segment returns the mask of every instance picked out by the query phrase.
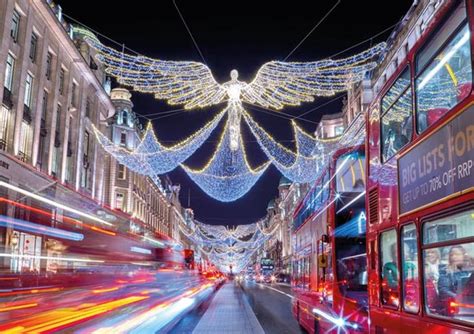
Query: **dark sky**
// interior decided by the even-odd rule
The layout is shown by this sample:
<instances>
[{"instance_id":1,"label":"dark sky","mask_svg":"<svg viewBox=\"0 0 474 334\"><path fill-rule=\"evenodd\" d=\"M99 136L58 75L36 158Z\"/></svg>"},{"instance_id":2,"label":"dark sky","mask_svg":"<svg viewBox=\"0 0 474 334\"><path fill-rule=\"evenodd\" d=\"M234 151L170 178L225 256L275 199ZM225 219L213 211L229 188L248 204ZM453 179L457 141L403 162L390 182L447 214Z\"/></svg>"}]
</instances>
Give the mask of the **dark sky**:
<instances>
[{"instance_id":1,"label":"dark sky","mask_svg":"<svg viewBox=\"0 0 474 334\"><path fill-rule=\"evenodd\" d=\"M250 81L261 65L270 60L283 60L337 1L330 1L201 1L176 1L208 65L219 82L229 81L229 70L238 69L240 80ZM129 1L125 2L111 1L107 10L95 11L97 0L65 1L59 1L64 13L106 36L142 54L166 60L189 60L202 61L171 0L153 1L153 9L149 8L150 1ZM364 1L342 0L336 8L290 57L288 61L312 61L328 57L372 36L399 21L408 10L412 2L408 0L386 1ZM179 168L169 174L173 182L181 184L181 198L183 205L187 205L189 192L191 204L197 219L207 223L231 225L251 223L264 215L268 201L276 196L280 173L271 166L248 194L235 202L221 203L209 197ZM203 110L181 112L153 121L159 139L169 144L187 137L215 115L217 108L207 108ZM275 137L292 149L292 131L288 119L251 109L251 114ZM136 93L132 96L136 112L145 115L179 108L156 100L150 95ZM304 116L307 121L298 121L301 126L313 132L322 114L340 112L341 98ZM200 167L211 157L221 128L185 163L193 167ZM253 165L262 163L265 158L248 132L243 132L248 154ZM285 108L284 112L296 116L329 101L331 98L318 98L315 102L296 108ZM368 42L340 56L346 56L370 47ZM373 43L385 40L389 32L376 38Z\"/></svg>"}]
</instances>

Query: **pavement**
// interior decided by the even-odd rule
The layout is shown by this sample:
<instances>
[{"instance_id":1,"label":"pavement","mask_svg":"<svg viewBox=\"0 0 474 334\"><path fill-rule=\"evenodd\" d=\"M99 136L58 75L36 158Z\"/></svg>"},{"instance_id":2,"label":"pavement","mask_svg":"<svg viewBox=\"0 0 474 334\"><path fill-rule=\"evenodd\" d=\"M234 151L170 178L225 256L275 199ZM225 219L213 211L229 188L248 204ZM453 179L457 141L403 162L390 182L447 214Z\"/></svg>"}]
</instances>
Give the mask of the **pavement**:
<instances>
[{"instance_id":1,"label":"pavement","mask_svg":"<svg viewBox=\"0 0 474 334\"><path fill-rule=\"evenodd\" d=\"M244 295L244 294L237 282L229 281L217 292L207 310L195 328L192 334L223 333L230 334L234 333L245 334L264 334L265 332L256 317Z\"/></svg>"}]
</instances>

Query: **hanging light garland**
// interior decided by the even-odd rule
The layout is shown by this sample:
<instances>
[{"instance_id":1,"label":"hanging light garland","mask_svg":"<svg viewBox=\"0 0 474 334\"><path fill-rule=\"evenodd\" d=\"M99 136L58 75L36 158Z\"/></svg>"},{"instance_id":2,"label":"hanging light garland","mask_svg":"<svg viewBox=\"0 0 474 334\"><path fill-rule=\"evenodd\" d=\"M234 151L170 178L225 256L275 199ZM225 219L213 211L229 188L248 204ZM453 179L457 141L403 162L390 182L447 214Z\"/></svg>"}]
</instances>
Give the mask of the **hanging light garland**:
<instances>
[{"instance_id":1,"label":"hanging light garland","mask_svg":"<svg viewBox=\"0 0 474 334\"><path fill-rule=\"evenodd\" d=\"M231 264L234 271L238 272L242 271L249 262L256 250L263 246L264 243L270 239L277 230L277 225L267 228L265 218L252 224L244 225L240 225L235 228L227 228L223 226L209 225L195 220L190 222L186 225L179 223L179 227L182 233L197 245L199 245L200 249L209 259L213 263L224 272L228 271Z\"/></svg>"},{"instance_id":2,"label":"hanging light garland","mask_svg":"<svg viewBox=\"0 0 474 334\"><path fill-rule=\"evenodd\" d=\"M197 132L173 146L169 147L163 146L157 139L151 123L149 123L142 139L139 143L136 148L131 151L114 143L106 136L100 132L97 128L93 127L96 138L103 148L122 164L126 165L130 169L135 172L152 176L169 172L177 167L197 150L209 137L221 120L226 111L221 111L218 115Z\"/></svg>"},{"instance_id":3,"label":"hanging light garland","mask_svg":"<svg viewBox=\"0 0 474 334\"><path fill-rule=\"evenodd\" d=\"M254 169L249 165L240 134L239 137L240 144L235 151L231 145L233 133L232 132L232 119L228 119L215 153L205 166L199 170L190 168L184 165L182 167L191 179L204 191L210 196L220 201L226 202L235 201L249 191L262 175L269 166L269 161ZM238 133L240 133L240 125Z\"/></svg>"}]
</instances>

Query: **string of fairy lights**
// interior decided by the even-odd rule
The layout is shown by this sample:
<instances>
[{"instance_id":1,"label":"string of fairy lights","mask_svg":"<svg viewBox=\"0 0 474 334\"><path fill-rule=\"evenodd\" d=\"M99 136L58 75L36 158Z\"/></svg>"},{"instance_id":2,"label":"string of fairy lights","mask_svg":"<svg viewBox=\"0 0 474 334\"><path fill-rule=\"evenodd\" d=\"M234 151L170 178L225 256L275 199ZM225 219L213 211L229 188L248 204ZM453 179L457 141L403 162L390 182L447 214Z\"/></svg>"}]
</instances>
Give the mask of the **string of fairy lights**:
<instances>
[{"instance_id":1,"label":"string of fairy lights","mask_svg":"<svg viewBox=\"0 0 474 334\"><path fill-rule=\"evenodd\" d=\"M328 152L335 149L339 138L331 141L320 140L305 132L293 121L292 125L296 146L295 152L282 145L260 126L244 108L243 102L278 111L286 106L294 106L313 101L315 96L330 96L346 90L353 84L362 80L368 71L377 65L372 59L384 50L385 44L381 43L361 53L342 59L328 59L312 62L293 62L271 61L263 65L250 83L239 81L237 69L230 72L231 80L222 84L215 80L210 70L205 64L193 61L165 61L144 56L127 54L104 45L96 38L86 35L85 39L97 52L96 57L105 67L105 71L116 78L119 83L130 86L136 91L154 94L155 98L165 100L172 105L181 104L186 109L202 108L226 102L226 107L200 130L172 147L166 147L159 142L150 123L139 145L130 151L114 143L96 129L94 134L105 150L133 171L155 177L181 166L190 178L207 194L214 199L225 202L235 201L243 196L252 188L272 163L284 175L294 182L310 182L315 180ZM183 163L206 141L225 115L227 119L217 147L205 166L198 169L187 166ZM255 167L250 166L242 137L242 117L269 161Z\"/></svg>"},{"instance_id":2,"label":"string of fairy lights","mask_svg":"<svg viewBox=\"0 0 474 334\"><path fill-rule=\"evenodd\" d=\"M221 271L226 272L232 266L234 272L241 272L250 261L255 252L267 241L273 236L277 229L275 226L271 227L266 227L266 219L264 218L255 223L246 225L240 225L234 228L227 228L223 226L205 224L196 220L191 221L186 224L179 224L180 231L197 245L199 245L201 252L205 254L211 262L215 264Z\"/></svg>"}]
</instances>

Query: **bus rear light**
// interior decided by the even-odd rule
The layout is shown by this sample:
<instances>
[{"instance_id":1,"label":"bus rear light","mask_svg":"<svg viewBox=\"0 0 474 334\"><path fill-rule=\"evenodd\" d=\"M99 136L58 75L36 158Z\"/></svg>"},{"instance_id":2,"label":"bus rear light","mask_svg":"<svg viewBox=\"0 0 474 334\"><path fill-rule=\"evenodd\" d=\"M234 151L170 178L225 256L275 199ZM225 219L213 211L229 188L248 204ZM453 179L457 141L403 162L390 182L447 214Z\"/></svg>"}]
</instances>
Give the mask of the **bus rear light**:
<instances>
[{"instance_id":1,"label":"bus rear light","mask_svg":"<svg viewBox=\"0 0 474 334\"><path fill-rule=\"evenodd\" d=\"M459 311L459 304L455 302L451 301L449 304L448 312L450 315L454 315L458 313Z\"/></svg>"}]
</instances>

